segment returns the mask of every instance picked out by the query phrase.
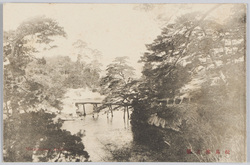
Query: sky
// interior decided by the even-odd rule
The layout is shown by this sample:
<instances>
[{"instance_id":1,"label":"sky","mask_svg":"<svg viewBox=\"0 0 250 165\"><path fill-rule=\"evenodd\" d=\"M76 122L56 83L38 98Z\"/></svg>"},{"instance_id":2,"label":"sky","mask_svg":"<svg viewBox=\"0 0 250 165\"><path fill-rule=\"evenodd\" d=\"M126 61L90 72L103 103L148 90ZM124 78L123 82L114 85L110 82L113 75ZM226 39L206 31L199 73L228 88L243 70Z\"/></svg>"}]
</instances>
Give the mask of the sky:
<instances>
[{"instance_id":1,"label":"sky","mask_svg":"<svg viewBox=\"0 0 250 165\"><path fill-rule=\"evenodd\" d=\"M49 50L40 52L37 56L56 56L60 55L64 56L68 56L75 60L79 51L73 47L73 43L79 39L85 42L89 48L98 50L101 54L100 60L103 64L103 69L117 57L120 56L129 56L129 64L136 69L136 74L139 76L143 65L137 62L146 50L145 44L150 44L161 32L161 28L167 23L173 22L175 18L186 13L197 11L205 13L216 4L156 4L152 5L142 4L26 4L17 3L19 4L8 4L4 4L3 19L3 27L4 31L15 30L21 22L29 18L37 16L45 16L56 20L64 29L67 34L67 38L55 38L55 44L59 47ZM231 4L224 4L209 15L221 23L230 13Z\"/></svg>"}]
</instances>

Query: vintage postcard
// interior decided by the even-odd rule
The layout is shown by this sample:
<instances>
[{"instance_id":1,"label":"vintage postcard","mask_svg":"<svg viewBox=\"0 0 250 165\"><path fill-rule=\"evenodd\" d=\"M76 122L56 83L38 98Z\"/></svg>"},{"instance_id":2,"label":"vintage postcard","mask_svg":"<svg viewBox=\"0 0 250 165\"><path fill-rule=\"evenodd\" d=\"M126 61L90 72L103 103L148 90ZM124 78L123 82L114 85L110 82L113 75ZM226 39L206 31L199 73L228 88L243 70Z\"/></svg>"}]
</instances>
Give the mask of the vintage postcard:
<instances>
[{"instance_id":1,"label":"vintage postcard","mask_svg":"<svg viewBox=\"0 0 250 165\"><path fill-rule=\"evenodd\" d=\"M3 162L10 162L246 162L246 4L89 4L29 3L5 3L3 7L3 121Z\"/></svg>"}]
</instances>

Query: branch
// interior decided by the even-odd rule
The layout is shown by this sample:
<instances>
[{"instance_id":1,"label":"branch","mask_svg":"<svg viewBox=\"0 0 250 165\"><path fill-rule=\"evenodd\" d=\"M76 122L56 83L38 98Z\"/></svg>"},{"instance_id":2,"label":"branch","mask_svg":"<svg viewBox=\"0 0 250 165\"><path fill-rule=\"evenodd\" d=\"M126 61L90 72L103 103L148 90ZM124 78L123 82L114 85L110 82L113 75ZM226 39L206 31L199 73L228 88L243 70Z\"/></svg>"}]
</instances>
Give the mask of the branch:
<instances>
[{"instance_id":1,"label":"branch","mask_svg":"<svg viewBox=\"0 0 250 165\"><path fill-rule=\"evenodd\" d=\"M166 76L168 76L173 69L176 64L177 64L179 60L182 56L185 49L187 49L188 43L189 45L190 37L194 29L198 26L199 26L199 25L211 12L223 4L219 4L217 5L211 9L207 11L195 25L188 30L190 30L189 34L185 43L184 49L179 53L179 57L177 57L176 61L174 63L170 68ZM185 36L185 34L189 31L187 31L182 35Z\"/></svg>"}]
</instances>

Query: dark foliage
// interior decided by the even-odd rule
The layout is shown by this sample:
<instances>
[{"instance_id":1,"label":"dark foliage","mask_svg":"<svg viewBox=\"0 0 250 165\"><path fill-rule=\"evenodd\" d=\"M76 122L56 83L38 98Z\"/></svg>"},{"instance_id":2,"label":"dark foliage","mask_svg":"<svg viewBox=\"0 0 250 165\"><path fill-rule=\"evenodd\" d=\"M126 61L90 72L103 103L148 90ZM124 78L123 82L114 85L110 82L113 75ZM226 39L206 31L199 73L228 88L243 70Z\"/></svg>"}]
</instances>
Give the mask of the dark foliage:
<instances>
[{"instance_id":1,"label":"dark foliage","mask_svg":"<svg viewBox=\"0 0 250 165\"><path fill-rule=\"evenodd\" d=\"M76 135L71 135L70 131L66 131L61 129L62 121L54 122L53 118L57 115L53 114L46 113L42 110L36 112L32 112L21 114L15 117L11 117L4 121L4 146L5 152L4 157L4 161L9 162L32 162L35 158L41 161L58 161L62 156L66 162L70 156L73 161L77 159L82 159L87 161L89 157L88 153L84 150L84 146L80 137Z\"/></svg>"}]
</instances>

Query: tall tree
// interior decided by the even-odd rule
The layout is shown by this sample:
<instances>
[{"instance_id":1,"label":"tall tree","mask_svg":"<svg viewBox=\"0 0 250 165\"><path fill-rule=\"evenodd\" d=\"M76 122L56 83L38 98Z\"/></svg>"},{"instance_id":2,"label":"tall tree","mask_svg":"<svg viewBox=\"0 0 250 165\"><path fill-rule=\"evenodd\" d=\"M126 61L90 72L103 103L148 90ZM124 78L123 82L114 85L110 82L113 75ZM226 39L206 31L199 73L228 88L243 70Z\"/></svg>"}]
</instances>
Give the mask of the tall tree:
<instances>
[{"instance_id":1,"label":"tall tree","mask_svg":"<svg viewBox=\"0 0 250 165\"><path fill-rule=\"evenodd\" d=\"M108 96L105 98L105 102L112 102L119 103L123 104L131 102L131 94L133 93L133 89L132 87L135 83L135 81L133 81L134 69L134 68L128 65L127 62L128 57L124 56L125 57L116 57L113 63L109 64L107 67L106 72L107 72L105 76L103 77L102 78L100 83L101 89L100 93Z\"/></svg>"},{"instance_id":2,"label":"tall tree","mask_svg":"<svg viewBox=\"0 0 250 165\"><path fill-rule=\"evenodd\" d=\"M35 46L36 44L43 45L46 47L52 48L56 45L50 45L53 41L52 37L59 36L66 37L66 34L61 26L54 20L49 18L43 17L36 17L23 22L19 25L15 31L4 32L4 62L5 60L4 69L4 109L9 116L11 110L14 115L20 111L24 111L38 103L37 95L38 95L42 92L41 89L42 89L40 84L34 81L29 79L26 75L25 69L30 62L34 60L40 60L35 55L38 51Z\"/></svg>"}]
</instances>

